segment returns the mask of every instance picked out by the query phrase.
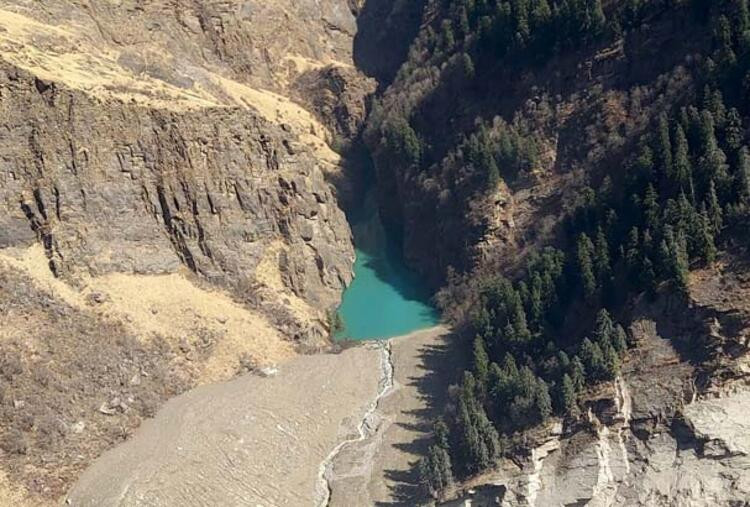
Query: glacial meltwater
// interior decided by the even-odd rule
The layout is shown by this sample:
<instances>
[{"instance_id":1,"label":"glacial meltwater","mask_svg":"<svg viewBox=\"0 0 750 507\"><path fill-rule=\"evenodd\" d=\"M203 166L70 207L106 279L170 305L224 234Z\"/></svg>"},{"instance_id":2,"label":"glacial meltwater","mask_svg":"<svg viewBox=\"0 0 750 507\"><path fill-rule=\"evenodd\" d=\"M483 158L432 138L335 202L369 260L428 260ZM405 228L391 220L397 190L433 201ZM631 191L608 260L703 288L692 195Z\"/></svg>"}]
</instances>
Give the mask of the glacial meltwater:
<instances>
[{"instance_id":1,"label":"glacial meltwater","mask_svg":"<svg viewBox=\"0 0 750 507\"><path fill-rule=\"evenodd\" d=\"M399 244L387 234L380 220L374 196L370 196L361 211L350 217L357 257L354 267L355 279L344 293L339 313L343 321L343 330L336 334L338 338L359 340L384 339L435 326L439 323L439 314L430 303L430 292L417 274L405 266Z\"/></svg>"}]
</instances>

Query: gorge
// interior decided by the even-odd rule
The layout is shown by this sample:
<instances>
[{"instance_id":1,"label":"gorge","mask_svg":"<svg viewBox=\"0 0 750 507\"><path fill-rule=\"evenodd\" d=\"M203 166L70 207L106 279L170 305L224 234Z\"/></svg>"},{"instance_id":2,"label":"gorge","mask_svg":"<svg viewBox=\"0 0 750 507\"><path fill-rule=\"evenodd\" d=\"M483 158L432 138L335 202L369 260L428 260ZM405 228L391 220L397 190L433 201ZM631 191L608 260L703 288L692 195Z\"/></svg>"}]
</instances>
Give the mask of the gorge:
<instances>
[{"instance_id":1,"label":"gorge","mask_svg":"<svg viewBox=\"0 0 750 507\"><path fill-rule=\"evenodd\" d=\"M274 0L0 0L0 506L275 505L358 506L749 505L750 470L746 420L750 345L750 135L750 9L747 0Z\"/></svg>"}]
</instances>

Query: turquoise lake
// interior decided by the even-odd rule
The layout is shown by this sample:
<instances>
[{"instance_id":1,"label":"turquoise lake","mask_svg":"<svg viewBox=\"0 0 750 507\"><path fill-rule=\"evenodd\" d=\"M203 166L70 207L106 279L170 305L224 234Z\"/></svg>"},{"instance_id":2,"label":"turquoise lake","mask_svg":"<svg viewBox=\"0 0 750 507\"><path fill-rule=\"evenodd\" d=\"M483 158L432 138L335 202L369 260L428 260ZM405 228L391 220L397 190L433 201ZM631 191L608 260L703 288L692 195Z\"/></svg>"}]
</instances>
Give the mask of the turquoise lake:
<instances>
[{"instance_id":1,"label":"turquoise lake","mask_svg":"<svg viewBox=\"0 0 750 507\"><path fill-rule=\"evenodd\" d=\"M359 340L384 339L435 326L439 323L439 313L429 302L431 294L418 275L406 267L398 243L387 234L379 218L374 198L370 196L360 213L350 217L354 238L357 258L354 266L355 280L344 293L339 311L345 328L337 334L337 338Z\"/></svg>"}]
</instances>

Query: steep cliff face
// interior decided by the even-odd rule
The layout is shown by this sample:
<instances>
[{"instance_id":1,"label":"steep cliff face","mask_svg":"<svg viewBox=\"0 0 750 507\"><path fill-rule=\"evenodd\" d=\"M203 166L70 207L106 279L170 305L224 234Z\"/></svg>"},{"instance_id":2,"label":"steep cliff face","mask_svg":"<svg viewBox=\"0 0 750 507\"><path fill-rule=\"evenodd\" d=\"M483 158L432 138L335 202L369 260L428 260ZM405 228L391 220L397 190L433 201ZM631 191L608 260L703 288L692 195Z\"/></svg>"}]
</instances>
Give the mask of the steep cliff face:
<instances>
[{"instance_id":1,"label":"steep cliff face","mask_svg":"<svg viewBox=\"0 0 750 507\"><path fill-rule=\"evenodd\" d=\"M0 372L5 380L0 389L0 503L47 503L58 497L89 461L130 432L166 399L196 384L218 381L288 359L297 351L325 347L329 330L327 315L350 280L354 254L349 227L330 181L345 179L340 158L328 145L358 135L374 83L354 68L352 50L358 4L340 1L89 2L45 1L0 1L0 316Z\"/></svg>"},{"instance_id":2,"label":"steep cliff face","mask_svg":"<svg viewBox=\"0 0 750 507\"><path fill-rule=\"evenodd\" d=\"M3 139L3 247L16 246L38 240L44 243L53 271L62 276L116 272L156 273L175 272L181 265L260 307L270 305L270 314L289 324L288 335L316 340L322 336L321 313L335 304L344 285L349 281L352 256L348 227L324 179L324 173L337 171L338 157L326 146L333 133L297 101L301 84L316 81L309 74L319 74L318 92L349 85L350 94L319 99L322 119L351 136L362 122L368 81L351 68L351 42L356 25L348 6L330 2L321 11L313 4L293 3L292 12L248 2L199 3L187 5L122 3L99 5L46 2L43 6L13 3L0 12L3 65L2 106L7 134ZM304 306L311 322L304 322L277 298L282 294ZM271 288L269 296L250 288ZM328 109L341 109L334 119Z\"/></svg>"},{"instance_id":3,"label":"steep cliff face","mask_svg":"<svg viewBox=\"0 0 750 507\"><path fill-rule=\"evenodd\" d=\"M348 227L313 155L288 132L241 108L217 108L180 112L125 105L115 101L102 102L52 83L44 84L29 73L5 66L2 72L2 106L7 132L3 139L2 247L20 247L39 241L44 245L53 273L73 281L80 275L97 276L114 272L145 274L173 273L184 267L210 282L226 288L256 307L269 306L269 313L290 325L290 335L314 341L322 336L321 328L297 319L279 299L285 293L305 304L311 321L335 303L343 286L350 280L351 250Z\"/></svg>"}]
</instances>

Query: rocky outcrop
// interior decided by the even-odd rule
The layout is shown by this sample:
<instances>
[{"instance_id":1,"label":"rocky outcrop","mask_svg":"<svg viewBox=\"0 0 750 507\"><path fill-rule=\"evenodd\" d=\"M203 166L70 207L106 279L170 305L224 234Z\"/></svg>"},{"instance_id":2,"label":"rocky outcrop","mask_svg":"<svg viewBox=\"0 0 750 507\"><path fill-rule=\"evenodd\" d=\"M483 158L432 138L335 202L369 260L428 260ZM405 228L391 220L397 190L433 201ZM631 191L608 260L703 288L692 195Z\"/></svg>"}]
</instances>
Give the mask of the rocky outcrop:
<instances>
[{"instance_id":1,"label":"rocky outcrop","mask_svg":"<svg viewBox=\"0 0 750 507\"><path fill-rule=\"evenodd\" d=\"M290 338L317 344L326 333L325 311L335 305L349 280L353 255L349 229L325 178L339 170L339 157L326 145L336 136L355 137L365 117L367 98L374 86L352 67L352 42L356 29L354 7L342 2L288 2L272 6L259 2L198 2L176 8L166 4L63 2L49 0L40 5L21 2L0 2L0 103L5 134L0 138L0 248L42 242L55 274L74 283L78 275L96 276L113 272L148 274L171 273L186 268L212 284L232 291L238 299L266 313Z\"/></svg>"},{"instance_id":2,"label":"rocky outcrop","mask_svg":"<svg viewBox=\"0 0 750 507\"><path fill-rule=\"evenodd\" d=\"M111 102L104 107L95 99L54 84L40 94L36 77L5 65L0 71L1 103L7 130L2 140L1 247L25 245L37 240L43 243L53 272L72 281L82 272L94 276L112 272L155 274L174 272L184 266L210 282L230 289L240 298L257 307L271 305L283 326L283 305L264 293L263 288L289 293L321 311L333 305L350 277L352 257L349 228L314 158L291 134L244 109L220 108L178 113ZM299 338L320 339L323 329L304 329L301 322L287 331ZM31 116L19 115L13 111L26 111ZM292 313L286 323L294 326Z\"/></svg>"}]
</instances>

